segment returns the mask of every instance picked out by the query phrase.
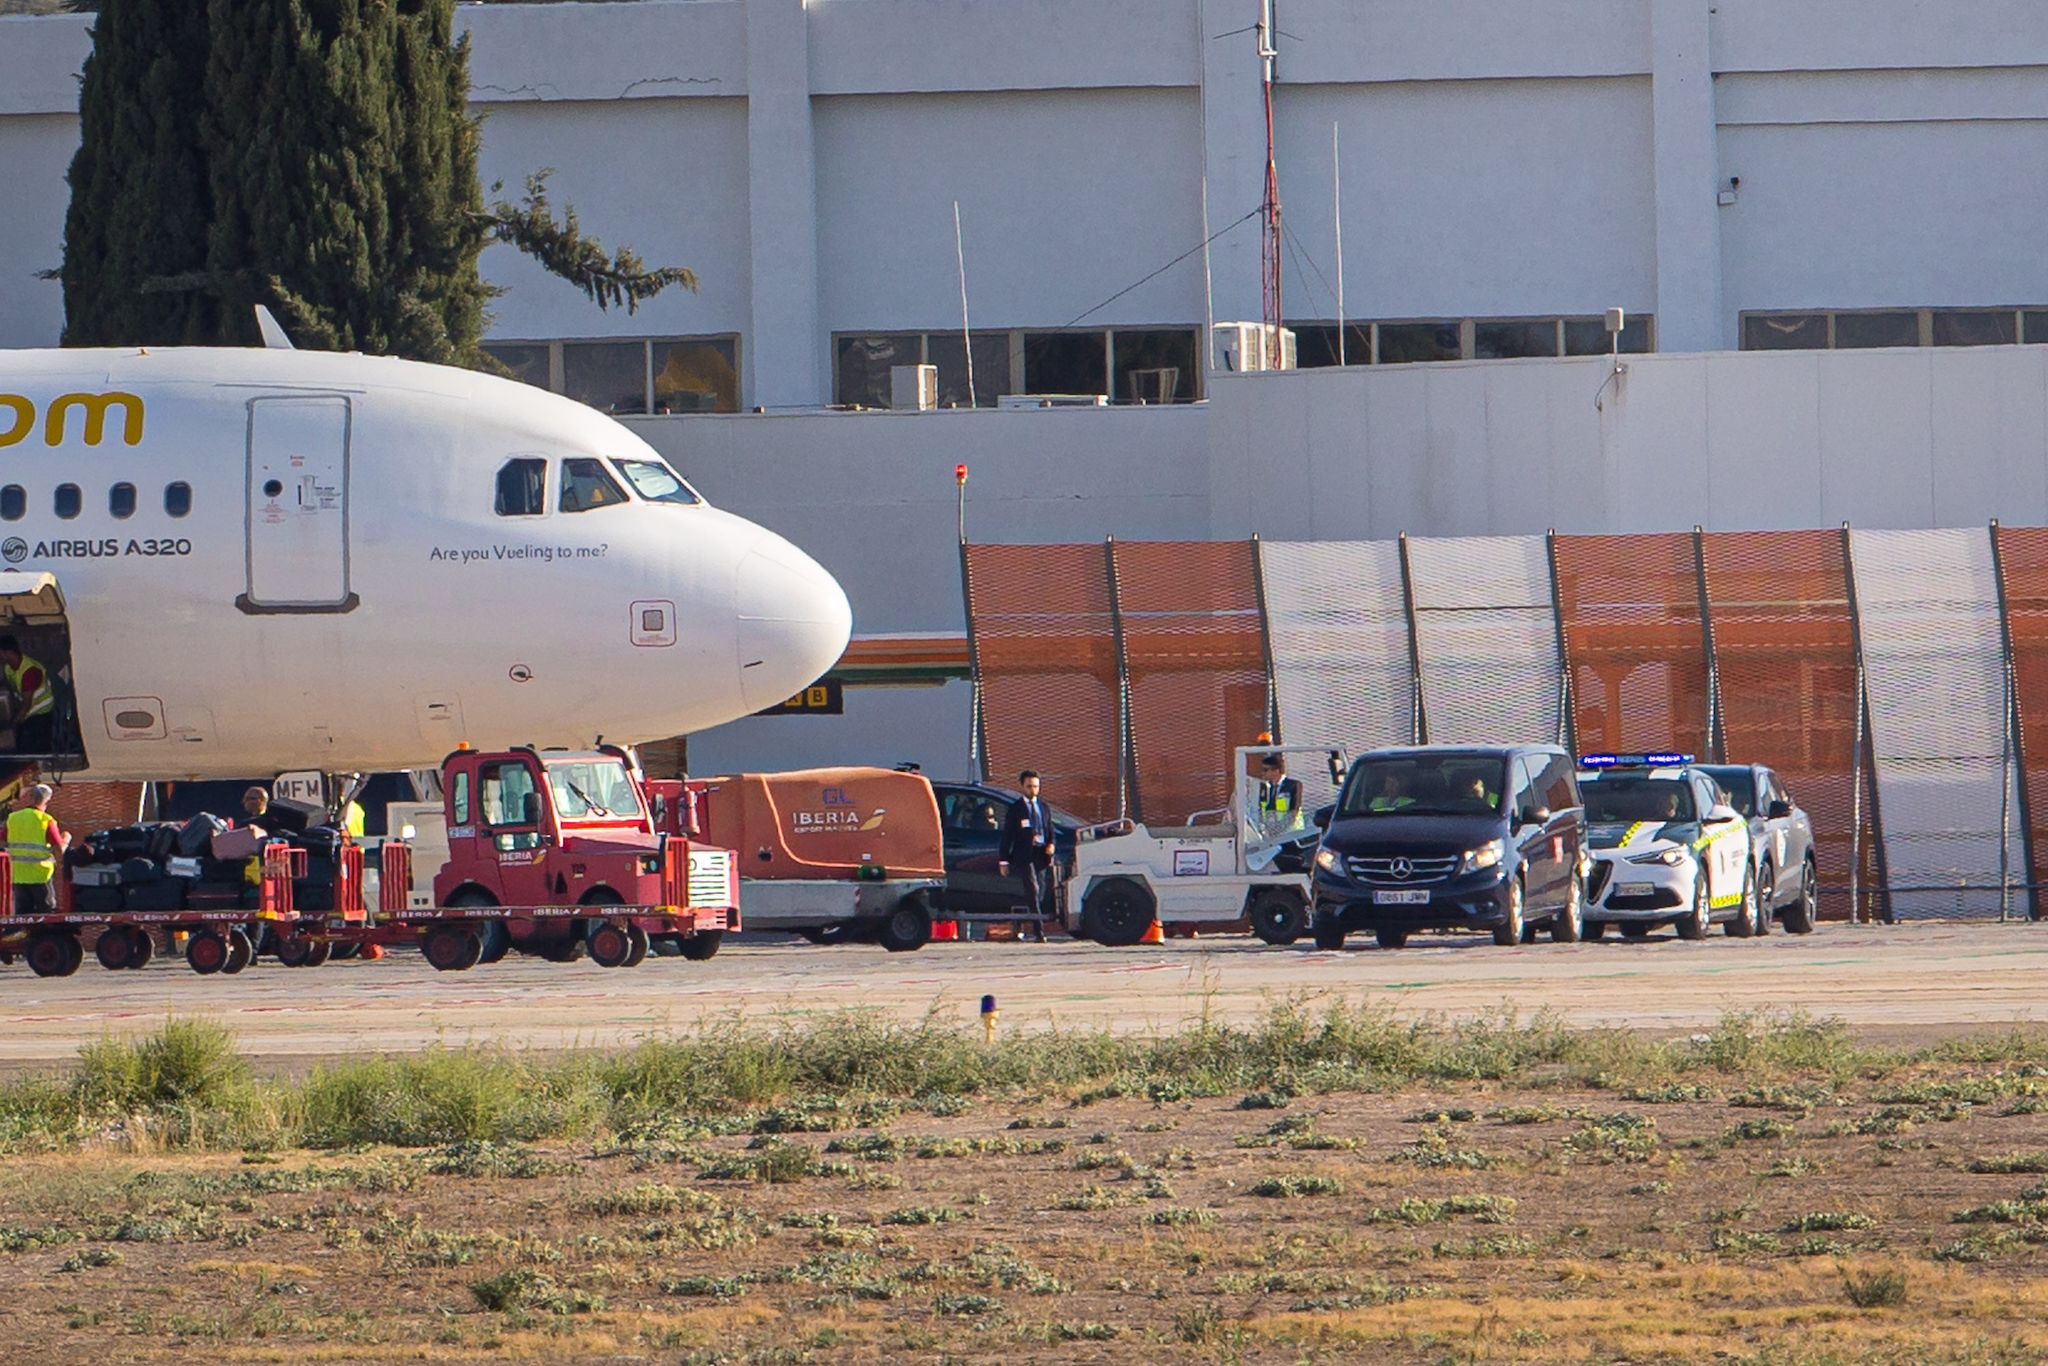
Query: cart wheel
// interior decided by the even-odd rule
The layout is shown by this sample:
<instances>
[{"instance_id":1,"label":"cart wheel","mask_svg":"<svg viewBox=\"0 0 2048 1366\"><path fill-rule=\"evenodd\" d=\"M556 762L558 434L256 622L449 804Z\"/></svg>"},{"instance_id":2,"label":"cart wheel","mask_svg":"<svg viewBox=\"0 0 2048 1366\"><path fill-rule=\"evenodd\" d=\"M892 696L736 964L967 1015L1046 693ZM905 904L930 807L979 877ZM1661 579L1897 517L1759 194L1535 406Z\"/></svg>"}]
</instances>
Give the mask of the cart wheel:
<instances>
[{"instance_id":1,"label":"cart wheel","mask_svg":"<svg viewBox=\"0 0 2048 1366\"><path fill-rule=\"evenodd\" d=\"M933 932L933 918L922 896L911 896L903 899L879 925L876 941L888 952L902 952L915 951L931 941Z\"/></svg>"},{"instance_id":2,"label":"cart wheel","mask_svg":"<svg viewBox=\"0 0 2048 1366\"><path fill-rule=\"evenodd\" d=\"M628 924L627 931L631 946L627 959L623 966L630 967L637 966L647 957L651 946L650 938L644 929L634 924Z\"/></svg>"},{"instance_id":3,"label":"cart wheel","mask_svg":"<svg viewBox=\"0 0 2048 1366\"><path fill-rule=\"evenodd\" d=\"M275 940L272 953L281 965L290 968L298 968L308 965L314 946L312 941L294 936Z\"/></svg>"},{"instance_id":4,"label":"cart wheel","mask_svg":"<svg viewBox=\"0 0 2048 1366\"><path fill-rule=\"evenodd\" d=\"M83 953L82 946L74 935L60 930L39 930L30 936L23 956L34 974L40 977L68 976L74 973L82 960Z\"/></svg>"},{"instance_id":5,"label":"cart wheel","mask_svg":"<svg viewBox=\"0 0 2048 1366\"><path fill-rule=\"evenodd\" d=\"M239 973L253 962L255 955L254 942L244 929L237 927L228 931L227 940L228 957L222 969L224 973L231 975Z\"/></svg>"},{"instance_id":6,"label":"cart wheel","mask_svg":"<svg viewBox=\"0 0 2048 1366\"><path fill-rule=\"evenodd\" d=\"M625 927L609 921L601 921L593 926L587 935L587 946L592 961L604 967L611 968L625 966L632 953L632 942Z\"/></svg>"},{"instance_id":7,"label":"cart wheel","mask_svg":"<svg viewBox=\"0 0 2048 1366\"><path fill-rule=\"evenodd\" d=\"M220 972L229 960L228 943L216 930L203 929L190 934L186 948L186 960L192 970L202 975L210 975Z\"/></svg>"},{"instance_id":8,"label":"cart wheel","mask_svg":"<svg viewBox=\"0 0 2048 1366\"><path fill-rule=\"evenodd\" d=\"M481 959L482 941L475 929L465 924L450 923L434 926L422 940L422 952L429 964L439 971L463 971L475 966Z\"/></svg>"},{"instance_id":9,"label":"cart wheel","mask_svg":"<svg viewBox=\"0 0 2048 1366\"><path fill-rule=\"evenodd\" d=\"M722 929L699 932L680 941L680 955L690 961L705 961L715 956L721 945L725 933Z\"/></svg>"},{"instance_id":10,"label":"cart wheel","mask_svg":"<svg viewBox=\"0 0 2048 1366\"><path fill-rule=\"evenodd\" d=\"M482 950L479 962L489 964L501 961L511 949L511 938L509 930L503 920L488 920L480 923L477 928L482 942Z\"/></svg>"},{"instance_id":11,"label":"cart wheel","mask_svg":"<svg viewBox=\"0 0 2048 1366\"><path fill-rule=\"evenodd\" d=\"M1260 940L1271 945L1289 945L1298 940L1307 927L1307 913L1302 897L1295 891L1283 888L1268 888L1253 898L1249 910L1249 917L1253 931Z\"/></svg>"},{"instance_id":12,"label":"cart wheel","mask_svg":"<svg viewBox=\"0 0 2048 1366\"><path fill-rule=\"evenodd\" d=\"M320 941L311 945L306 959L305 966L310 967L319 967L328 962L333 952L334 947L330 942Z\"/></svg>"},{"instance_id":13,"label":"cart wheel","mask_svg":"<svg viewBox=\"0 0 2048 1366\"><path fill-rule=\"evenodd\" d=\"M145 929L138 928L133 931L134 939L135 953L127 966L131 969L140 969L146 967L156 955L156 943L153 935Z\"/></svg>"},{"instance_id":14,"label":"cart wheel","mask_svg":"<svg viewBox=\"0 0 2048 1366\"><path fill-rule=\"evenodd\" d=\"M144 937L132 928L124 926L111 926L101 933L95 946L95 955L102 967L111 970L122 970L132 967L139 952L137 940Z\"/></svg>"}]
</instances>

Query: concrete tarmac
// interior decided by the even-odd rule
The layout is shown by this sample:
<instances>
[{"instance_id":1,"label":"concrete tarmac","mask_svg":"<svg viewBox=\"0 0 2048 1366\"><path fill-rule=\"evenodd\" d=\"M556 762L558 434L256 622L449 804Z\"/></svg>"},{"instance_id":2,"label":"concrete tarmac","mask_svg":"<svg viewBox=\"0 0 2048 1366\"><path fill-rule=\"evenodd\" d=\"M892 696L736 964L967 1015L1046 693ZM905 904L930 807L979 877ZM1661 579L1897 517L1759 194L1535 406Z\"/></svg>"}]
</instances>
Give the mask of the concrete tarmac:
<instances>
[{"instance_id":1,"label":"concrete tarmac","mask_svg":"<svg viewBox=\"0 0 2048 1366\"><path fill-rule=\"evenodd\" d=\"M1110 950L1087 942L934 944L916 953L891 955L871 946L818 947L772 937L730 944L706 964L651 956L639 968L607 970L585 961L562 965L517 956L460 974L435 973L415 953L294 970L263 959L238 976L199 977L175 959L139 971L105 972L92 958L71 978L37 979L18 963L0 970L0 1066L12 1071L70 1058L84 1040L148 1029L168 1015L205 1015L230 1025L249 1054L285 1063L364 1052L406 1052L434 1044L494 1043L546 1049L628 1043L649 1035L742 1021L763 1027L817 1013L867 1008L910 1020L928 1013L972 1027L982 994L996 995L1005 1031L1059 1026L1168 1031L1202 1016L1242 1021L1283 1000L1374 1002L1407 1014L1550 1009L1575 1023L1631 1025L1663 1032L1706 1027L1730 1010L1799 1008L1897 1038L2048 1017L2048 924L1916 924L1893 926L1823 925L1815 935L1682 943L1663 931L1645 941L1499 948L1480 938L1422 938L1395 952L1356 942L1341 952L1271 947L1241 936L1169 941L1166 945Z\"/></svg>"}]
</instances>

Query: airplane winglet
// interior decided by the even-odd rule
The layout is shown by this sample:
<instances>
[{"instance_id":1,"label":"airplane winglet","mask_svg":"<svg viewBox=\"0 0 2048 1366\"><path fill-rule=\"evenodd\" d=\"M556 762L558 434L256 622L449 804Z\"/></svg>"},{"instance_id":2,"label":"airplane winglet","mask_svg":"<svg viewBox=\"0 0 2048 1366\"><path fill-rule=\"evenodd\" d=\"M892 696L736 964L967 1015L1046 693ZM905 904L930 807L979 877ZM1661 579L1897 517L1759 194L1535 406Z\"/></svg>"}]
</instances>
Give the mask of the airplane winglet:
<instances>
[{"instance_id":1,"label":"airplane winglet","mask_svg":"<svg viewBox=\"0 0 2048 1366\"><path fill-rule=\"evenodd\" d=\"M267 307L259 304L255 306L256 319L265 348L291 350L295 348L279 322Z\"/></svg>"}]
</instances>

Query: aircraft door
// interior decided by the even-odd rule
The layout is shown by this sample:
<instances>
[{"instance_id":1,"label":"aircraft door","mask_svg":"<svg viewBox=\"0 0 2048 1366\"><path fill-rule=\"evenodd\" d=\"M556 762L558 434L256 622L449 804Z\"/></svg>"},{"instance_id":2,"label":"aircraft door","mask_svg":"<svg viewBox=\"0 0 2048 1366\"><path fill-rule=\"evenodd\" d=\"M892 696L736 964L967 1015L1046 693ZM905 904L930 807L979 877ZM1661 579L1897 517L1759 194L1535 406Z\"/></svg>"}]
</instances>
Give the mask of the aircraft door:
<instances>
[{"instance_id":1,"label":"aircraft door","mask_svg":"<svg viewBox=\"0 0 2048 1366\"><path fill-rule=\"evenodd\" d=\"M359 601L350 588L348 511L350 402L342 396L262 397L249 402L246 495L247 590L236 603L245 612L341 612L351 610Z\"/></svg>"}]
</instances>

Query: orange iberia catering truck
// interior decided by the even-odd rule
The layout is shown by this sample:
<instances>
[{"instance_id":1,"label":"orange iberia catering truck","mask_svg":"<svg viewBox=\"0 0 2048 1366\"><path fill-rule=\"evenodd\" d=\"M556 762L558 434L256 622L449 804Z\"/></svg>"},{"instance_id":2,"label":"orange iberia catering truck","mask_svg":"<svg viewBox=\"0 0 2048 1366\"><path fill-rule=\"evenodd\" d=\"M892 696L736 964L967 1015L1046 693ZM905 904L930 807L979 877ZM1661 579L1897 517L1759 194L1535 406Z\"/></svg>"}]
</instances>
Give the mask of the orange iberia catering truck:
<instances>
[{"instance_id":1,"label":"orange iberia catering truck","mask_svg":"<svg viewBox=\"0 0 2048 1366\"><path fill-rule=\"evenodd\" d=\"M931 937L930 895L944 880L940 813L929 781L919 774L867 767L837 767L776 773L752 773L690 780L701 838L735 851L749 930L789 930L818 943L874 942L891 951L916 950Z\"/></svg>"}]
</instances>

